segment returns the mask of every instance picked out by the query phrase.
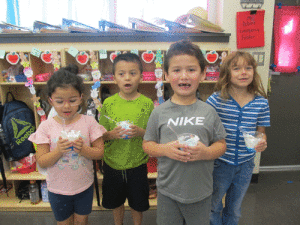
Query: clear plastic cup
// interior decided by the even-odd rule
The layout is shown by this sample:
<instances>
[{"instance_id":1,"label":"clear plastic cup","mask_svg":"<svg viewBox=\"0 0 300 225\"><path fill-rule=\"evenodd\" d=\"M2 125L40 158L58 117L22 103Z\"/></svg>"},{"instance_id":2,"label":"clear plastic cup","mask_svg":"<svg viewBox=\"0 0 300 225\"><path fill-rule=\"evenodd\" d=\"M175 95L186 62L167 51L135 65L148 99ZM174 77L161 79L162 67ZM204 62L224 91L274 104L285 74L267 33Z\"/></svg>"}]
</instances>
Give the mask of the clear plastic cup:
<instances>
[{"instance_id":1,"label":"clear plastic cup","mask_svg":"<svg viewBox=\"0 0 300 225\"><path fill-rule=\"evenodd\" d=\"M242 132L245 142L247 149L250 152L256 152L255 149L256 145L261 141L264 135L263 133L256 131L248 131L242 130Z\"/></svg>"},{"instance_id":2,"label":"clear plastic cup","mask_svg":"<svg viewBox=\"0 0 300 225\"><path fill-rule=\"evenodd\" d=\"M189 133L184 133L179 135L178 134L178 139L180 144L184 144L188 146L196 146L199 140L199 137L196 135Z\"/></svg>"},{"instance_id":3,"label":"clear plastic cup","mask_svg":"<svg viewBox=\"0 0 300 225\"><path fill-rule=\"evenodd\" d=\"M121 126L123 129L130 130L131 128L129 127L133 124L128 121L120 121L122 122L118 122L117 125L117 126ZM129 136L124 134L123 137L123 139L130 139L127 137Z\"/></svg>"}]
</instances>

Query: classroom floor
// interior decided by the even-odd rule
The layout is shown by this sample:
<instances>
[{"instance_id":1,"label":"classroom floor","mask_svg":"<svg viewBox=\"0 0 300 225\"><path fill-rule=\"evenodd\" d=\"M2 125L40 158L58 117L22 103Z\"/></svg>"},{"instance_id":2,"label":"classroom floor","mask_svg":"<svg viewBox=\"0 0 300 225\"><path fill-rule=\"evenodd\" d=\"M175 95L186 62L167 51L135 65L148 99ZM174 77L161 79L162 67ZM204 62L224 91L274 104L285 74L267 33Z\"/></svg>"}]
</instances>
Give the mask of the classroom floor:
<instances>
[{"instance_id":1,"label":"classroom floor","mask_svg":"<svg viewBox=\"0 0 300 225\"><path fill-rule=\"evenodd\" d=\"M289 172L260 172L259 174L258 183L251 183L243 202L242 211L242 216L239 225L295 225L300 224L300 171L293 171ZM53 216L51 212L0 212L0 225L51 225L55 224ZM93 211L89 218L89 224L91 225L98 224L113 225L113 219L110 211ZM144 213L143 225L155 225L156 210L150 210ZM131 216L129 211L126 211L124 225L132 224Z\"/></svg>"}]
</instances>

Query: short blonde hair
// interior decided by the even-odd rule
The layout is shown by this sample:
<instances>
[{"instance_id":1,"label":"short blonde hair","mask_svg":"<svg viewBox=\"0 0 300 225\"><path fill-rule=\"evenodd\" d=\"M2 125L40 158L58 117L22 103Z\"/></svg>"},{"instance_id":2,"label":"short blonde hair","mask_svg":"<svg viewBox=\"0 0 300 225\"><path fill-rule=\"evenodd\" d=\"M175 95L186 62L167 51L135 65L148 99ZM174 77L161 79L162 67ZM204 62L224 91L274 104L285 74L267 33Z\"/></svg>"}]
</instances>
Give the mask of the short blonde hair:
<instances>
[{"instance_id":1,"label":"short blonde hair","mask_svg":"<svg viewBox=\"0 0 300 225\"><path fill-rule=\"evenodd\" d=\"M257 71L257 64L254 58L250 53L242 51L237 51L228 55L225 59L220 68L220 76L218 81L216 85L215 86L214 91L219 92L220 92L220 97L224 99L229 99L230 97L229 92L231 76L231 71L232 67L237 65L239 59L243 59L247 64L252 66L254 71L252 83L248 86L248 91L256 95L260 95L266 98L267 98L267 95L263 87L262 83L261 78Z\"/></svg>"}]
</instances>

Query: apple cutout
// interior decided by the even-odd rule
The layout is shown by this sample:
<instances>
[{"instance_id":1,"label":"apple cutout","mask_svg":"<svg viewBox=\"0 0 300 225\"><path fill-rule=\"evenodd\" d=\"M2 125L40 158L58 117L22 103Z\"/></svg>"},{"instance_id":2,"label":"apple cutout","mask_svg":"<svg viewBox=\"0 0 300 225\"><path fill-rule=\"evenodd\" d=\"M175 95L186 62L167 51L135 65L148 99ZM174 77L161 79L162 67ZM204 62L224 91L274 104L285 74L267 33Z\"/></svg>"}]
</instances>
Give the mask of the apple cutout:
<instances>
[{"instance_id":1,"label":"apple cutout","mask_svg":"<svg viewBox=\"0 0 300 225\"><path fill-rule=\"evenodd\" d=\"M118 56L116 55L118 55L122 52L118 51L114 51L116 52L112 52L110 55L110 59L113 64L114 59Z\"/></svg>"},{"instance_id":2,"label":"apple cutout","mask_svg":"<svg viewBox=\"0 0 300 225\"><path fill-rule=\"evenodd\" d=\"M206 54L206 58L207 62L209 62L211 64L215 63L218 59L219 57L218 53L215 51L210 51L210 52Z\"/></svg>"},{"instance_id":3,"label":"apple cutout","mask_svg":"<svg viewBox=\"0 0 300 225\"><path fill-rule=\"evenodd\" d=\"M6 59L10 64L15 65L18 63L20 59L19 55L15 52L11 52L6 55Z\"/></svg>"},{"instance_id":4,"label":"apple cutout","mask_svg":"<svg viewBox=\"0 0 300 225\"><path fill-rule=\"evenodd\" d=\"M41 54L41 57L42 61L48 64L51 64L53 59L52 58L52 53L48 50L47 50Z\"/></svg>"},{"instance_id":5,"label":"apple cutout","mask_svg":"<svg viewBox=\"0 0 300 225\"><path fill-rule=\"evenodd\" d=\"M87 64L88 60L89 60L89 56L88 55L85 51L82 51L78 53L76 57L76 61L80 64L83 65Z\"/></svg>"},{"instance_id":6,"label":"apple cutout","mask_svg":"<svg viewBox=\"0 0 300 225\"><path fill-rule=\"evenodd\" d=\"M151 51L153 50L148 50L145 52L143 52L141 56L144 62L146 63L150 63L154 60L155 56L155 54Z\"/></svg>"}]
</instances>

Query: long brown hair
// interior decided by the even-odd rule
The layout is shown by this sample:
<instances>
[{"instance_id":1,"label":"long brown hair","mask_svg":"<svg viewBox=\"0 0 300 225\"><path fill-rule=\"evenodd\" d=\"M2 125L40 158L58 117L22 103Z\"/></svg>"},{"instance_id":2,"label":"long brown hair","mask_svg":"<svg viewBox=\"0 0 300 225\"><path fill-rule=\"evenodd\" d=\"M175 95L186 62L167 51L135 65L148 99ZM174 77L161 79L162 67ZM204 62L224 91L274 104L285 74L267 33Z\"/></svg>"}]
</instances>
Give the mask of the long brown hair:
<instances>
[{"instance_id":1,"label":"long brown hair","mask_svg":"<svg viewBox=\"0 0 300 225\"><path fill-rule=\"evenodd\" d=\"M230 97L229 93L231 76L231 71L232 67L236 66L239 60L240 59L244 59L247 64L252 66L254 74L253 75L253 80L251 84L247 86L249 94L250 93L252 93L256 95L260 95L266 98L267 98L267 95L263 87L262 83L261 78L257 71L257 64L254 58L250 53L242 51L237 51L228 55L225 59L220 68L220 76L218 81L216 85L215 86L214 91L220 92L220 97L224 99L229 99Z\"/></svg>"}]
</instances>

